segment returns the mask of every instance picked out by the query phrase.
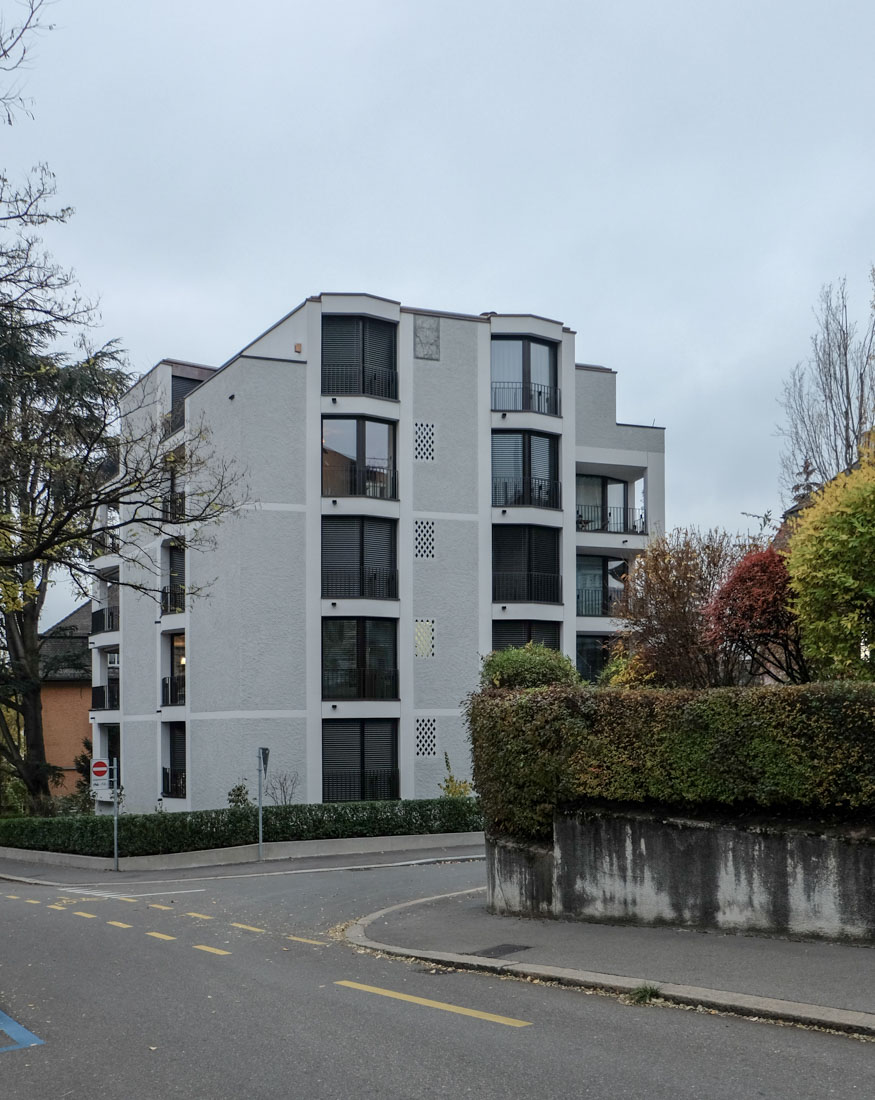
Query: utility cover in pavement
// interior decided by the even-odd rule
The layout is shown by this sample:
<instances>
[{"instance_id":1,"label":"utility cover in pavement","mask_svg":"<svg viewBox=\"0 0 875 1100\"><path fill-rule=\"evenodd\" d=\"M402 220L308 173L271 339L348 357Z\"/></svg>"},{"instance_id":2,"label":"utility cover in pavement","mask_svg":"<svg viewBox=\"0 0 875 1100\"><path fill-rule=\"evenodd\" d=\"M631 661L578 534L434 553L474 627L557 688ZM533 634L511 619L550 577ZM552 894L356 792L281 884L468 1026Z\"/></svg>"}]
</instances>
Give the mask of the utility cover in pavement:
<instances>
[{"instance_id":1,"label":"utility cover in pavement","mask_svg":"<svg viewBox=\"0 0 875 1100\"><path fill-rule=\"evenodd\" d=\"M498 958L530 949L529 945L509 944L500 944L496 946L463 954L467 954L490 958Z\"/></svg>"}]
</instances>

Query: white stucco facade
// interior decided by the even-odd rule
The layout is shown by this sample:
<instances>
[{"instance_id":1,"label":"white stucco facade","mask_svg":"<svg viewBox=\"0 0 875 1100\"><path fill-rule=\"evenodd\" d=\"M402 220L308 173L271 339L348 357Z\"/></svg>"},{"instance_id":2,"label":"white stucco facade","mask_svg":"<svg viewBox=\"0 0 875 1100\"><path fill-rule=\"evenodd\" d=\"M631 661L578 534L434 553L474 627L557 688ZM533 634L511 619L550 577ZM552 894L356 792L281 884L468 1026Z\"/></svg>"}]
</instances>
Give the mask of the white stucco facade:
<instances>
[{"instance_id":1,"label":"white stucco facade","mask_svg":"<svg viewBox=\"0 0 875 1100\"><path fill-rule=\"evenodd\" d=\"M166 439L168 449L179 446L198 424L209 427L211 448L246 472L247 502L215 529L211 550L184 549L181 529L143 537L143 553L164 592L163 602L125 586L135 568L111 555L98 559L93 656L95 757L118 751L128 811L201 809L226 806L228 789L245 778L254 791L257 746L270 747L270 773L298 773L297 799L437 796L447 753L454 773L466 777L471 765L459 703L476 685L481 655L514 639L546 640L589 667L614 627L609 599L622 567L664 523L664 434L662 429L616 423L615 372L575 364L575 333L558 322L527 315L461 315L418 309L370 295L323 294L308 300L219 368L163 361L135 387L131 407L143 414L143 393L153 395L156 426L173 411L181 427ZM344 538L358 556L346 562L338 548Z\"/></svg>"}]
</instances>

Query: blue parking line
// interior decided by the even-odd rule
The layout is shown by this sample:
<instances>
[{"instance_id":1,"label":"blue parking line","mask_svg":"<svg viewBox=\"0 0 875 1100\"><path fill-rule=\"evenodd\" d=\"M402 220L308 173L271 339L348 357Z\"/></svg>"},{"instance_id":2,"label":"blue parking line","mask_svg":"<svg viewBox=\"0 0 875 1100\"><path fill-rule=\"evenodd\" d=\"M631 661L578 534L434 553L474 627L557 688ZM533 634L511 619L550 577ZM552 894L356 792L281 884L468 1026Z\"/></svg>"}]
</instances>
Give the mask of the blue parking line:
<instances>
[{"instance_id":1,"label":"blue parking line","mask_svg":"<svg viewBox=\"0 0 875 1100\"><path fill-rule=\"evenodd\" d=\"M0 1053L32 1047L38 1045L44 1045L43 1041L0 1010L0 1033L4 1033L13 1041L12 1045L0 1046Z\"/></svg>"}]
</instances>

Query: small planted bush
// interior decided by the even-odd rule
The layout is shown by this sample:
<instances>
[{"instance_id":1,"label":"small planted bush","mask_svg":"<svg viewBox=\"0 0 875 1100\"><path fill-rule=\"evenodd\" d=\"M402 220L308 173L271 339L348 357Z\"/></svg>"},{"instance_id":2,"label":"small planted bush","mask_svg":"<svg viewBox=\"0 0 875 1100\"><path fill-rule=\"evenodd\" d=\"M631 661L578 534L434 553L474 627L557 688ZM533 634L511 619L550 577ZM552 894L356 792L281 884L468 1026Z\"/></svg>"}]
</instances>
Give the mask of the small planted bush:
<instances>
[{"instance_id":1,"label":"small planted bush","mask_svg":"<svg viewBox=\"0 0 875 1100\"><path fill-rule=\"evenodd\" d=\"M531 642L523 647L494 651L484 658L481 673L481 686L514 689L531 688L557 684L576 684L581 681L573 662L560 651Z\"/></svg>"}]
</instances>

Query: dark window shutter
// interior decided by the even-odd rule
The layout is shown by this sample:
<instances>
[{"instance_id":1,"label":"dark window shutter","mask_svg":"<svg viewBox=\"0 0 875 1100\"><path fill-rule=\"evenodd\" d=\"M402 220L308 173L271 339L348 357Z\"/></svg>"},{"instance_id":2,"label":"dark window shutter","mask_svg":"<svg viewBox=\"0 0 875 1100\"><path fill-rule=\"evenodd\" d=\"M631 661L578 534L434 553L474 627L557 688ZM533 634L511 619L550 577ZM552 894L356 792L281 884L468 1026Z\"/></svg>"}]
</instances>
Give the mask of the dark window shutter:
<instances>
[{"instance_id":1,"label":"dark window shutter","mask_svg":"<svg viewBox=\"0 0 875 1100\"><path fill-rule=\"evenodd\" d=\"M362 345L361 320L356 317L324 315L322 319L322 365L360 367L362 358Z\"/></svg>"},{"instance_id":2,"label":"dark window shutter","mask_svg":"<svg viewBox=\"0 0 875 1100\"><path fill-rule=\"evenodd\" d=\"M360 566L360 528L361 520L357 517L323 517L322 522L322 570L357 570Z\"/></svg>"},{"instance_id":3,"label":"dark window shutter","mask_svg":"<svg viewBox=\"0 0 875 1100\"><path fill-rule=\"evenodd\" d=\"M559 531L551 528L531 527L531 558L530 569L532 573L559 575Z\"/></svg>"},{"instance_id":4,"label":"dark window shutter","mask_svg":"<svg viewBox=\"0 0 875 1100\"><path fill-rule=\"evenodd\" d=\"M494 650L501 650L512 647L519 648L525 645L528 640L528 622L519 620L517 621L497 621L493 623L492 644Z\"/></svg>"},{"instance_id":5,"label":"dark window shutter","mask_svg":"<svg viewBox=\"0 0 875 1100\"><path fill-rule=\"evenodd\" d=\"M359 770L361 763L361 723L357 720L323 720L323 744L322 748L323 768Z\"/></svg>"},{"instance_id":6,"label":"dark window shutter","mask_svg":"<svg viewBox=\"0 0 875 1100\"><path fill-rule=\"evenodd\" d=\"M184 586L185 582L185 553L184 549L178 546L173 545L169 547L169 581L170 585Z\"/></svg>"},{"instance_id":7,"label":"dark window shutter","mask_svg":"<svg viewBox=\"0 0 875 1100\"><path fill-rule=\"evenodd\" d=\"M366 317L363 321L363 365L366 369L373 368L392 371L396 370L396 327L394 323Z\"/></svg>"},{"instance_id":8,"label":"dark window shutter","mask_svg":"<svg viewBox=\"0 0 875 1100\"><path fill-rule=\"evenodd\" d=\"M365 568L392 570L396 569L396 552L395 521L391 520L364 518L363 522L363 536L364 564Z\"/></svg>"},{"instance_id":9,"label":"dark window shutter","mask_svg":"<svg viewBox=\"0 0 875 1100\"><path fill-rule=\"evenodd\" d=\"M492 436L492 478L520 479L520 483L523 476L523 434L518 432L494 432Z\"/></svg>"},{"instance_id":10,"label":"dark window shutter","mask_svg":"<svg viewBox=\"0 0 875 1100\"><path fill-rule=\"evenodd\" d=\"M200 380L175 376L171 376L171 406L174 408L178 407L193 390L200 385Z\"/></svg>"},{"instance_id":11,"label":"dark window shutter","mask_svg":"<svg viewBox=\"0 0 875 1100\"><path fill-rule=\"evenodd\" d=\"M170 724L169 731L169 767L174 770L186 770L186 728L184 723L175 722Z\"/></svg>"},{"instance_id":12,"label":"dark window shutter","mask_svg":"<svg viewBox=\"0 0 875 1100\"><path fill-rule=\"evenodd\" d=\"M527 527L515 525L495 525L493 529L493 572L498 573L523 573L528 570L526 540Z\"/></svg>"},{"instance_id":13,"label":"dark window shutter","mask_svg":"<svg viewBox=\"0 0 875 1100\"><path fill-rule=\"evenodd\" d=\"M366 770L377 769L394 769L397 765L397 742L395 721L390 719L376 720L372 719L364 722L364 765Z\"/></svg>"},{"instance_id":14,"label":"dark window shutter","mask_svg":"<svg viewBox=\"0 0 875 1100\"><path fill-rule=\"evenodd\" d=\"M533 621L531 624L531 641L554 649L559 649L559 634L560 628L558 623L552 622L547 622Z\"/></svg>"},{"instance_id":15,"label":"dark window shutter","mask_svg":"<svg viewBox=\"0 0 875 1100\"><path fill-rule=\"evenodd\" d=\"M555 437L532 434L530 438L531 458L531 476L535 478L557 480L557 450Z\"/></svg>"}]
</instances>

